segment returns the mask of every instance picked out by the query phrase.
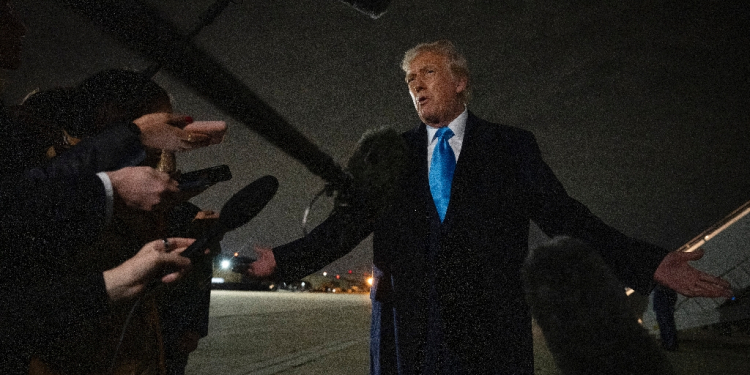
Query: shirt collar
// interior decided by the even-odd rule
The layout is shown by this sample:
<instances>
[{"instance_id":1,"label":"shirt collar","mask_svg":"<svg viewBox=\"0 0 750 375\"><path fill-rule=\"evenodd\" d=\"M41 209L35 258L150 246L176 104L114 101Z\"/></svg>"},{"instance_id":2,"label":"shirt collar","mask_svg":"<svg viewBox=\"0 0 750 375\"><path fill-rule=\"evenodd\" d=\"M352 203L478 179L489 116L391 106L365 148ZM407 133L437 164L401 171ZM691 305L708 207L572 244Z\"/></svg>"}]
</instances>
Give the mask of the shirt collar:
<instances>
[{"instance_id":1,"label":"shirt collar","mask_svg":"<svg viewBox=\"0 0 750 375\"><path fill-rule=\"evenodd\" d=\"M452 130L454 134L454 138L458 140L462 140L464 135L466 124L468 117L468 110L464 108L464 111L452 121L447 126ZM433 142L435 134L440 128L436 128L426 125L428 144Z\"/></svg>"}]
</instances>

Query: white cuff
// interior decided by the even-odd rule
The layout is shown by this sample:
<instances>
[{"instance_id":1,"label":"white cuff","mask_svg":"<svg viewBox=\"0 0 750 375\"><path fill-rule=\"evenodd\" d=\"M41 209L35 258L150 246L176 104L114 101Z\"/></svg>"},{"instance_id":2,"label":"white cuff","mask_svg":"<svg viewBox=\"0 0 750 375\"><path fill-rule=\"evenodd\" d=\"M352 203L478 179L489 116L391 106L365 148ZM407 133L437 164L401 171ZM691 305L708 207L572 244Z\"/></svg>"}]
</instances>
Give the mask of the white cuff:
<instances>
[{"instance_id":1,"label":"white cuff","mask_svg":"<svg viewBox=\"0 0 750 375\"><path fill-rule=\"evenodd\" d=\"M106 212L105 223L108 224L110 223L113 215L113 206L114 196L113 187L110 179L105 172L98 172L97 175L103 183L106 195Z\"/></svg>"}]
</instances>

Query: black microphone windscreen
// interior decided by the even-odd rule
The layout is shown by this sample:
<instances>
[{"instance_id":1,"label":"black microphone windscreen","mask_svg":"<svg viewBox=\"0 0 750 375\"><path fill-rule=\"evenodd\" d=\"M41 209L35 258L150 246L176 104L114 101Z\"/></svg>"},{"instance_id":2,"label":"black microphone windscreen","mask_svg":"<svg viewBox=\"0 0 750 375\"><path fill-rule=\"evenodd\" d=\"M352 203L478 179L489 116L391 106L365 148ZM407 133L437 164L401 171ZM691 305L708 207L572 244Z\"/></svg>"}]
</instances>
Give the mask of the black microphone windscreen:
<instances>
[{"instance_id":1,"label":"black microphone windscreen","mask_svg":"<svg viewBox=\"0 0 750 375\"><path fill-rule=\"evenodd\" d=\"M358 142L357 147L348 161L346 170L351 176L351 182L349 186L341 191L335 202L336 207L345 206L351 206L366 210L375 216L390 205L398 189L398 182L409 159L406 143L400 134L392 128L384 127L367 131Z\"/></svg>"},{"instance_id":2,"label":"black microphone windscreen","mask_svg":"<svg viewBox=\"0 0 750 375\"><path fill-rule=\"evenodd\" d=\"M351 6L374 19L379 17L384 14L391 0L340 0L343 2Z\"/></svg>"},{"instance_id":3,"label":"black microphone windscreen","mask_svg":"<svg viewBox=\"0 0 750 375\"><path fill-rule=\"evenodd\" d=\"M224 205L220 212L219 222L229 231L243 225L248 222L262 210L268 202L272 199L276 192L278 187L278 180L272 176L268 175L258 179L245 187L233 195Z\"/></svg>"},{"instance_id":4,"label":"black microphone windscreen","mask_svg":"<svg viewBox=\"0 0 750 375\"><path fill-rule=\"evenodd\" d=\"M189 247L180 254L191 259L201 256L203 252L212 243L220 239L224 234L241 226L247 223L260 212L273 197L277 191L278 185L278 180L272 176L264 176L251 183L236 193L225 203L220 212L219 220Z\"/></svg>"}]
</instances>

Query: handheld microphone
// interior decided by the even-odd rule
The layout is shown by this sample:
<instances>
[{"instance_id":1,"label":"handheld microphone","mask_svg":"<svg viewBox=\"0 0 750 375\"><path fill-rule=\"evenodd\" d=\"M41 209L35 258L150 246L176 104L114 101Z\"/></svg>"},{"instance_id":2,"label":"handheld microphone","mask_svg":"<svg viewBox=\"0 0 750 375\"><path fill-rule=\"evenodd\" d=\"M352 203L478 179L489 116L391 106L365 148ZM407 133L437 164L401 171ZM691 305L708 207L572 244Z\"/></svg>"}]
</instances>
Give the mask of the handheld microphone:
<instances>
[{"instance_id":1,"label":"handheld microphone","mask_svg":"<svg viewBox=\"0 0 750 375\"><path fill-rule=\"evenodd\" d=\"M363 134L347 164L346 171L350 177L348 185L341 189L335 201L335 207L352 206L366 210L376 216L380 211L389 206L398 190L398 181L409 159L407 147L403 138L395 129L388 127L383 127L369 130Z\"/></svg>"},{"instance_id":2,"label":"handheld microphone","mask_svg":"<svg viewBox=\"0 0 750 375\"><path fill-rule=\"evenodd\" d=\"M181 174L177 179L179 184L178 187L181 191L198 191L203 190L217 183L230 180L232 177L231 171L227 165L221 165L202 169Z\"/></svg>"},{"instance_id":3,"label":"handheld microphone","mask_svg":"<svg viewBox=\"0 0 750 375\"><path fill-rule=\"evenodd\" d=\"M192 261L203 255L204 250L213 242L220 239L224 234L241 226L247 223L260 212L276 193L278 186L278 181L274 176L267 175L251 183L236 193L225 203L220 212L218 221L206 231L206 233L180 254L188 258Z\"/></svg>"}]
</instances>

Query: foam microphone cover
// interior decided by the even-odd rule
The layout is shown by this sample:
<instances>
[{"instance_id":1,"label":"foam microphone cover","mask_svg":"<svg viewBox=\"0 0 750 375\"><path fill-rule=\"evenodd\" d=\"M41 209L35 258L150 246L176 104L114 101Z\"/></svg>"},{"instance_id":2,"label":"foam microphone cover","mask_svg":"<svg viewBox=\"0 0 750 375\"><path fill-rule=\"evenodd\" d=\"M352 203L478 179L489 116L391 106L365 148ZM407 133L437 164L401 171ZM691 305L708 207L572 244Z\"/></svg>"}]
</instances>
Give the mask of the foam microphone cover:
<instances>
[{"instance_id":1,"label":"foam microphone cover","mask_svg":"<svg viewBox=\"0 0 750 375\"><path fill-rule=\"evenodd\" d=\"M534 317L542 332L559 370L564 374L604 374L661 375L674 373L669 362L656 342L638 322L634 312L630 307L623 287L596 251L587 243L567 237L557 237L531 251L522 269L522 273L527 299Z\"/></svg>"},{"instance_id":2,"label":"foam microphone cover","mask_svg":"<svg viewBox=\"0 0 750 375\"><path fill-rule=\"evenodd\" d=\"M278 182L276 178L272 176L264 176L251 183L236 193L225 203L220 212L218 221L211 227L206 232L203 236L199 238L180 255L193 259L202 255L205 249L212 243L220 239L224 234L241 226L247 223L260 212L273 197L278 189Z\"/></svg>"},{"instance_id":3,"label":"foam microphone cover","mask_svg":"<svg viewBox=\"0 0 750 375\"><path fill-rule=\"evenodd\" d=\"M232 196L225 204L220 212L219 222L231 231L245 224L258 214L274 196L278 188L278 180L274 177L269 175L260 178L250 184Z\"/></svg>"},{"instance_id":4,"label":"foam microphone cover","mask_svg":"<svg viewBox=\"0 0 750 375\"><path fill-rule=\"evenodd\" d=\"M365 210L371 217L375 217L390 204L397 191L399 179L407 162L407 148L404 140L396 130L386 127L374 129L363 134L347 164L346 171L351 177L350 185L341 191L334 202L336 207L350 207L360 210Z\"/></svg>"}]
</instances>

